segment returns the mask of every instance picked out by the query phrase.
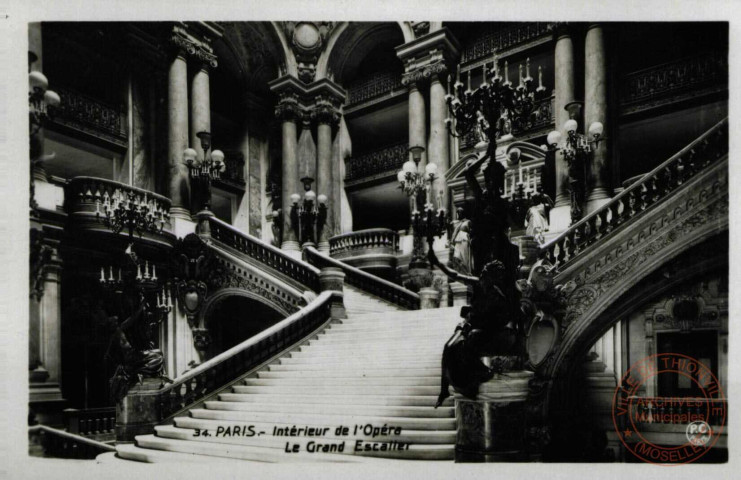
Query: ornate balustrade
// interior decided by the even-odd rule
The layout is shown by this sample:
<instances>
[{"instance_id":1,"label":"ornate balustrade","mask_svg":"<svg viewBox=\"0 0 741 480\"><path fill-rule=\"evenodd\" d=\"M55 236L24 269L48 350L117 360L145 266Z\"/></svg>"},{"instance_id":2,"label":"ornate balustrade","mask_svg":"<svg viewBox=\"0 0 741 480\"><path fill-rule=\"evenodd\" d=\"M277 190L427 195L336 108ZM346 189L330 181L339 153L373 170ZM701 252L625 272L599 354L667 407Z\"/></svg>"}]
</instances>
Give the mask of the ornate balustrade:
<instances>
[{"instance_id":1,"label":"ornate balustrade","mask_svg":"<svg viewBox=\"0 0 741 480\"><path fill-rule=\"evenodd\" d=\"M512 48L550 34L553 30L553 24L540 22L521 22L516 23L499 23L493 24L492 29L482 35L471 44L464 49L461 56L461 63L466 63L484 57L490 57L493 53Z\"/></svg>"},{"instance_id":2,"label":"ornate balustrade","mask_svg":"<svg viewBox=\"0 0 741 480\"><path fill-rule=\"evenodd\" d=\"M117 425L119 439L130 439L133 435L152 430L153 426L190 408L195 404L207 400L208 396L215 394L293 348L325 326L331 319L333 304L342 303L341 295L337 292L326 291L301 310L234 347L194 368L161 389L152 391L144 390L129 394L124 400L123 408L124 412L118 419L127 419L131 423ZM136 415L140 410L146 413L138 424Z\"/></svg>"},{"instance_id":3,"label":"ornate balustrade","mask_svg":"<svg viewBox=\"0 0 741 480\"><path fill-rule=\"evenodd\" d=\"M652 424L680 424L684 429L690 420L682 421L675 416L694 416L699 417L711 425L725 425L728 413L726 400L713 398L639 397L629 397L630 417L637 423Z\"/></svg>"},{"instance_id":4,"label":"ornate balustrade","mask_svg":"<svg viewBox=\"0 0 741 480\"><path fill-rule=\"evenodd\" d=\"M87 133L91 135L114 143L122 147L126 147L128 135L127 128L127 113L123 106L110 105L97 99L69 89L55 87L61 98L61 103L55 110L53 122L57 124Z\"/></svg>"},{"instance_id":5,"label":"ornate balustrade","mask_svg":"<svg viewBox=\"0 0 741 480\"><path fill-rule=\"evenodd\" d=\"M727 86L728 78L728 56L717 52L693 56L654 66L650 68L628 74L621 81L622 88L621 95L621 110L623 114L646 109L690 97L707 87L716 86Z\"/></svg>"},{"instance_id":6,"label":"ornate balustrade","mask_svg":"<svg viewBox=\"0 0 741 480\"><path fill-rule=\"evenodd\" d=\"M659 203L708 166L723 158L728 152L728 122L726 118L679 152L652 170L612 199L611 201L578 222L540 249L540 255L555 265L560 267L572 261L593 244L640 215L646 210Z\"/></svg>"},{"instance_id":7,"label":"ornate balustrade","mask_svg":"<svg viewBox=\"0 0 741 480\"><path fill-rule=\"evenodd\" d=\"M104 443L43 425L36 425L29 427L29 436L32 443L40 444L43 448L44 456L59 458L84 459L94 459L99 455L103 453L115 451L115 447Z\"/></svg>"},{"instance_id":8,"label":"ornate balustrade","mask_svg":"<svg viewBox=\"0 0 741 480\"><path fill-rule=\"evenodd\" d=\"M401 307L411 310L420 309L419 296L403 287L374 275L363 271L348 264L320 254L316 249L309 247L304 250L304 254L307 261L318 268L325 268L330 267L342 269L345 275L344 281L346 283Z\"/></svg>"},{"instance_id":9,"label":"ornate balustrade","mask_svg":"<svg viewBox=\"0 0 741 480\"><path fill-rule=\"evenodd\" d=\"M318 275L318 270L302 261L288 255L279 249L261 241L257 238L244 233L214 217L210 217L209 222L211 238L253 259L263 266L270 268L294 281L315 292L320 290Z\"/></svg>"},{"instance_id":10,"label":"ornate balustrade","mask_svg":"<svg viewBox=\"0 0 741 480\"><path fill-rule=\"evenodd\" d=\"M349 86L347 105L352 106L359 104L391 92L395 90L406 90L401 81L401 73L387 72L378 72L365 77Z\"/></svg>"},{"instance_id":11,"label":"ornate balustrade","mask_svg":"<svg viewBox=\"0 0 741 480\"><path fill-rule=\"evenodd\" d=\"M161 195L115 181L92 177L75 177L69 181L65 187L65 209L75 223L84 228L108 230L101 224L101 219L105 217L103 206L106 196L110 199L115 195L133 196L135 202L143 202L148 205L149 210L155 213L155 219L164 218L163 231L170 231L169 212L171 203L169 199ZM153 237L150 233L144 232L142 236ZM125 230L122 234L128 234ZM165 214L163 218L160 214ZM158 219L158 227L160 223Z\"/></svg>"},{"instance_id":12,"label":"ornate balustrade","mask_svg":"<svg viewBox=\"0 0 741 480\"><path fill-rule=\"evenodd\" d=\"M116 414L115 407L101 407L103 408L82 409L84 410L72 409L65 409L64 413L66 429L69 433L78 434L84 436L98 437L112 435L115 433Z\"/></svg>"},{"instance_id":13,"label":"ornate balustrade","mask_svg":"<svg viewBox=\"0 0 741 480\"><path fill-rule=\"evenodd\" d=\"M350 181L378 175L395 173L409 159L408 148L408 141L396 144L355 157L350 158L347 163L346 181Z\"/></svg>"},{"instance_id":14,"label":"ornate balustrade","mask_svg":"<svg viewBox=\"0 0 741 480\"><path fill-rule=\"evenodd\" d=\"M224 163L225 167L218 181L225 183L235 185L244 189L245 184L246 184L244 176L244 167L245 161L244 156L241 152L231 151L225 151Z\"/></svg>"},{"instance_id":15,"label":"ornate balustrade","mask_svg":"<svg viewBox=\"0 0 741 480\"><path fill-rule=\"evenodd\" d=\"M378 276L385 279L394 279L396 270L396 253L398 249L399 237L397 232L383 228L376 228L357 231L335 236L329 239L331 257L342 261L350 265Z\"/></svg>"}]
</instances>

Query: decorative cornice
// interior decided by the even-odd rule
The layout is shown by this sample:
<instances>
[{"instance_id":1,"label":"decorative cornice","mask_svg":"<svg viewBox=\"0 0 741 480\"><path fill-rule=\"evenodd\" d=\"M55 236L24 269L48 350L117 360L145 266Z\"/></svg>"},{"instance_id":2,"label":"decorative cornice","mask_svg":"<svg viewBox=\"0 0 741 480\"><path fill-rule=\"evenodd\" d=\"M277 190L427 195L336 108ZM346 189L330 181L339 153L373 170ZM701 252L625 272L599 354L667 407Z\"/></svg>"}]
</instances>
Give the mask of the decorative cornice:
<instances>
[{"instance_id":1,"label":"decorative cornice","mask_svg":"<svg viewBox=\"0 0 741 480\"><path fill-rule=\"evenodd\" d=\"M217 57L214 53L209 41L207 39L201 40L193 36L183 27L177 25L174 26L169 39L169 43L178 53L182 53L212 68L218 67Z\"/></svg>"},{"instance_id":2,"label":"decorative cornice","mask_svg":"<svg viewBox=\"0 0 741 480\"><path fill-rule=\"evenodd\" d=\"M446 28L443 28L396 48L397 56L404 62L405 70L401 80L402 84L407 86L431 80L435 75L442 76L457 62L459 55L459 47L457 42Z\"/></svg>"},{"instance_id":3,"label":"decorative cornice","mask_svg":"<svg viewBox=\"0 0 741 480\"><path fill-rule=\"evenodd\" d=\"M346 97L346 91L335 83L328 79L322 79L307 85L290 75L286 75L270 82L269 86L272 91L280 95L281 99L276 109L276 116L283 116L288 114L296 116L300 114L314 115L315 111L322 112L326 110L328 115L332 113L328 110L333 110L339 116L340 108Z\"/></svg>"},{"instance_id":4,"label":"decorative cornice","mask_svg":"<svg viewBox=\"0 0 741 480\"><path fill-rule=\"evenodd\" d=\"M418 83L426 82L431 80L436 76L443 75L448 72L448 68L443 61L434 61L436 62L419 67L414 68L410 71L405 72L402 76L401 83L406 86Z\"/></svg>"}]
</instances>

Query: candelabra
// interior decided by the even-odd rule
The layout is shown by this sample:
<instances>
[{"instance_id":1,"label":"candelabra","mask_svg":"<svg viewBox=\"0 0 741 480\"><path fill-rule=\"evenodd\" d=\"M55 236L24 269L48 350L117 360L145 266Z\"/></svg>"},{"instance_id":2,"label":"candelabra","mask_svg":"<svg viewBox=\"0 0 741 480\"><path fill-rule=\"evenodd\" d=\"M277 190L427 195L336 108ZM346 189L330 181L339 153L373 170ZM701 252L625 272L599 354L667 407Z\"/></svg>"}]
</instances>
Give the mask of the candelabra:
<instances>
[{"instance_id":1,"label":"candelabra","mask_svg":"<svg viewBox=\"0 0 741 480\"><path fill-rule=\"evenodd\" d=\"M141 236L144 231L160 234L169 218L169 212L161 207L154 199L148 199L145 191L143 195L131 190L126 192L121 189L115 189L112 194L105 192L101 200L96 201L96 217L100 220L103 214L102 223L117 234L126 228L131 238L135 230Z\"/></svg>"},{"instance_id":2,"label":"candelabra","mask_svg":"<svg viewBox=\"0 0 741 480\"><path fill-rule=\"evenodd\" d=\"M45 75L38 71L29 71L29 130L30 152L30 207L32 216L37 216L37 205L35 199L34 169L43 162L54 158L55 154L43 155L43 140L38 134L42 127L53 118L55 108L59 106L61 99L57 93L48 89L48 81ZM34 63L38 57L29 51L29 64Z\"/></svg>"},{"instance_id":3,"label":"candelabra","mask_svg":"<svg viewBox=\"0 0 741 480\"><path fill-rule=\"evenodd\" d=\"M327 198L324 194L317 195L311 188L314 179L307 177L300 179L304 185L305 194L301 202L301 196L297 193L292 194L290 198L292 203L290 215L291 221L291 225L301 246L316 246L319 239L326 224L327 214Z\"/></svg>"},{"instance_id":4,"label":"candelabra","mask_svg":"<svg viewBox=\"0 0 741 480\"><path fill-rule=\"evenodd\" d=\"M211 146L211 133L206 131L201 131L196 134L200 140L202 149L204 153L203 159L199 159L196 150L192 148L187 148L183 153L184 162L188 169L191 186L196 188L203 195L203 210L210 210L211 190L211 185L212 181L219 179L224 168L224 153L219 150L214 150L209 153Z\"/></svg>"},{"instance_id":5,"label":"candelabra","mask_svg":"<svg viewBox=\"0 0 741 480\"><path fill-rule=\"evenodd\" d=\"M602 135L604 128L602 123L594 122L589 126L587 136L577 132L578 126L578 121L572 118L564 122L563 129L567 134L565 141L560 145L562 138L561 132L554 130L547 135L548 152L552 155L560 152L568 166L571 223L575 223L583 217L589 163L595 150L601 141L605 139ZM581 102L572 102L565 107L572 113L572 117L577 116L581 106Z\"/></svg>"},{"instance_id":6,"label":"candelabra","mask_svg":"<svg viewBox=\"0 0 741 480\"><path fill-rule=\"evenodd\" d=\"M409 148L413 159L405 162L397 175L399 187L412 201L411 223L413 238L413 246L412 259L410 263L410 268L429 268L429 264L426 258L424 250L424 240L426 239L431 246L435 236L440 236L447 230L447 219L442 197L442 192L438 192L437 200L438 208L436 209L433 202L432 191L437 175L437 164L429 163L425 166L424 171L420 171L419 165L424 148L416 145Z\"/></svg>"},{"instance_id":7,"label":"candelabra","mask_svg":"<svg viewBox=\"0 0 741 480\"><path fill-rule=\"evenodd\" d=\"M483 82L473 91L471 87L471 72L469 70L466 89L460 79L460 70L456 74L456 82L451 88L451 77L448 75L448 90L445 98L452 117L448 117L445 122L450 132L457 137L466 136L475 126L489 144L489 151L494 153L496 134L503 129L505 119L509 120L514 127L520 128L534 110L536 97L546 91L542 81L542 68L538 67L539 84L538 88L533 88L533 79L530 75L530 59L526 59L525 72L523 76L523 66L519 64L519 83L515 88L509 78L509 66L507 61L504 62L504 77L500 76L498 57L494 54L492 68L486 63L482 66Z\"/></svg>"}]
</instances>

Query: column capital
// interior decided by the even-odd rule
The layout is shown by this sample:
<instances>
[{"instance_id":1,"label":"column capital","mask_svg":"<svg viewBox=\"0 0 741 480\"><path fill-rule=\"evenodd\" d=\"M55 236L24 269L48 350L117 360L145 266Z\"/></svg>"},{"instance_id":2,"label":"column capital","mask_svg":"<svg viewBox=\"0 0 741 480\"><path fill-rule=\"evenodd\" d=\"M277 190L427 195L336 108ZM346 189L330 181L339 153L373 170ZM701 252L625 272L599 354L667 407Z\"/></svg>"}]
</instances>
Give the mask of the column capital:
<instances>
[{"instance_id":1,"label":"column capital","mask_svg":"<svg viewBox=\"0 0 741 480\"><path fill-rule=\"evenodd\" d=\"M200 39L193 35L184 26L175 25L173 28L169 38L169 44L176 54L190 58L202 64L202 67L209 68L215 68L218 66L217 57L213 52L209 39Z\"/></svg>"},{"instance_id":2,"label":"column capital","mask_svg":"<svg viewBox=\"0 0 741 480\"><path fill-rule=\"evenodd\" d=\"M282 121L297 122L301 116L301 111L300 109L298 95L290 92L283 93L275 109L275 114L276 118Z\"/></svg>"},{"instance_id":3,"label":"column capital","mask_svg":"<svg viewBox=\"0 0 741 480\"><path fill-rule=\"evenodd\" d=\"M312 118L320 124L327 124L334 126L338 123L340 118L339 103L334 99L325 95L319 95L316 99L315 103L312 109Z\"/></svg>"},{"instance_id":4,"label":"column capital","mask_svg":"<svg viewBox=\"0 0 741 480\"><path fill-rule=\"evenodd\" d=\"M396 48L397 55L404 64L406 70L402 76L402 84L409 86L416 83L426 82L438 76L444 75L457 63L460 53L460 45L447 28L442 28L418 38Z\"/></svg>"}]
</instances>

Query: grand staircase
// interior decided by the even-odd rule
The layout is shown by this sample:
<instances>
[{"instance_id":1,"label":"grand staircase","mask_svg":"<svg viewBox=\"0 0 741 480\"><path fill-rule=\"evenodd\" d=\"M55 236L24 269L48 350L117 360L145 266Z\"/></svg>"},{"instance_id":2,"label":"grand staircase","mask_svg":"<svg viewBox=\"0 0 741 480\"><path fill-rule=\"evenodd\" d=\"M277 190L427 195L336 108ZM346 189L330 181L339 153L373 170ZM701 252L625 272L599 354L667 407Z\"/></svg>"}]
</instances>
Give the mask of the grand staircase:
<instances>
[{"instance_id":1,"label":"grand staircase","mask_svg":"<svg viewBox=\"0 0 741 480\"><path fill-rule=\"evenodd\" d=\"M174 419L173 424L157 426L154 434L138 436L135 444L117 445L117 457L147 462L194 461L235 459L267 462L306 461L377 461L385 459L453 460L456 431L455 413L451 398L440 408L433 408L439 392L442 347L459 320L457 308L405 311L390 303L346 284L344 289L347 319L331 324L312 339L242 382L218 394L217 399ZM345 433L336 429L346 427Z\"/></svg>"}]
</instances>

